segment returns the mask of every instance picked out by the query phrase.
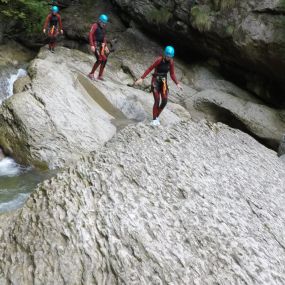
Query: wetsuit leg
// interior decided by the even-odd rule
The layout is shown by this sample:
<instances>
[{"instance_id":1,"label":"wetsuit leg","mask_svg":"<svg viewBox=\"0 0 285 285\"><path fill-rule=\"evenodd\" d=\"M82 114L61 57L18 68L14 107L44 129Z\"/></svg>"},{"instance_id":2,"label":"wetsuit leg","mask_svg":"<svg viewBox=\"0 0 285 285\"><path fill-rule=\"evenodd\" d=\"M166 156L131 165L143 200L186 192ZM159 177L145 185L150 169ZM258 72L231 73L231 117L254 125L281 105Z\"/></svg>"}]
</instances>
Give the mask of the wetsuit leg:
<instances>
[{"instance_id":1,"label":"wetsuit leg","mask_svg":"<svg viewBox=\"0 0 285 285\"><path fill-rule=\"evenodd\" d=\"M59 31L55 30L52 32L50 29L49 34L49 47L50 49L54 49L56 44L56 38L58 34L58 32Z\"/></svg>"},{"instance_id":2,"label":"wetsuit leg","mask_svg":"<svg viewBox=\"0 0 285 285\"><path fill-rule=\"evenodd\" d=\"M154 76L152 79L152 90L154 98L153 113L153 120L155 120L159 115L159 110L160 96L158 88L158 86L159 88L158 83Z\"/></svg>"},{"instance_id":3,"label":"wetsuit leg","mask_svg":"<svg viewBox=\"0 0 285 285\"><path fill-rule=\"evenodd\" d=\"M158 117L163 110L167 104L168 98L168 87L167 87L165 92L164 93L161 87L160 90L159 89L161 95L161 99L162 98L160 106L159 105L158 115Z\"/></svg>"},{"instance_id":4,"label":"wetsuit leg","mask_svg":"<svg viewBox=\"0 0 285 285\"><path fill-rule=\"evenodd\" d=\"M103 75L104 69L106 65L107 61L107 57L105 61L104 59L101 63L99 73L99 77L102 77Z\"/></svg>"},{"instance_id":5,"label":"wetsuit leg","mask_svg":"<svg viewBox=\"0 0 285 285\"><path fill-rule=\"evenodd\" d=\"M50 45L49 43L50 48L54 48L56 44L56 39L53 35L51 38L50 36Z\"/></svg>"},{"instance_id":6,"label":"wetsuit leg","mask_svg":"<svg viewBox=\"0 0 285 285\"><path fill-rule=\"evenodd\" d=\"M100 55L98 50L96 47L95 53L96 61L93 66L92 71L91 70L90 74L94 74L95 72L102 62L100 58Z\"/></svg>"}]
</instances>

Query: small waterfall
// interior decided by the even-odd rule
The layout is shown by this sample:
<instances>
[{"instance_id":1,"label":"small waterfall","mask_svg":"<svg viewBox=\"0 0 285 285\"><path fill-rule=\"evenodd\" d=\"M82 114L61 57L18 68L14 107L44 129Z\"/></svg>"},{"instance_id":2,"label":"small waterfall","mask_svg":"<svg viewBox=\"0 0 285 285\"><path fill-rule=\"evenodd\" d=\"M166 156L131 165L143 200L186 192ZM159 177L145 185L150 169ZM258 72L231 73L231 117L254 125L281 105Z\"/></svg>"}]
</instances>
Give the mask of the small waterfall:
<instances>
[{"instance_id":1,"label":"small waterfall","mask_svg":"<svg viewBox=\"0 0 285 285\"><path fill-rule=\"evenodd\" d=\"M15 81L19 78L23 77L27 75L27 71L25 69L21 68L20 68L17 70L12 70L8 68L7 70L2 70L1 74L0 75L0 104L6 99L13 95L13 85Z\"/></svg>"},{"instance_id":2,"label":"small waterfall","mask_svg":"<svg viewBox=\"0 0 285 285\"><path fill-rule=\"evenodd\" d=\"M35 189L36 185L45 179L48 179L54 173L50 171L41 171L34 169L31 167L25 167L18 164L13 159L9 157L5 157L1 159L1 154L0 156L0 213L15 210L21 207L25 202L29 196L31 192Z\"/></svg>"},{"instance_id":3,"label":"small waterfall","mask_svg":"<svg viewBox=\"0 0 285 285\"><path fill-rule=\"evenodd\" d=\"M14 176L19 175L23 169L20 165L19 165L12 159L8 157L6 157L0 161L0 177L5 176L11 177Z\"/></svg>"},{"instance_id":4,"label":"small waterfall","mask_svg":"<svg viewBox=\"0 0 285 285\"><path fill-rule=\"evenodd\" d=\"M13 85L15 81L19 78L23 77L27 75L27 71L21 68L19 69L18 70L16 74L12 74L8 80L8 87L7 91L8 97L12 96L13 94Z\"/></svg>"}]
</instances>

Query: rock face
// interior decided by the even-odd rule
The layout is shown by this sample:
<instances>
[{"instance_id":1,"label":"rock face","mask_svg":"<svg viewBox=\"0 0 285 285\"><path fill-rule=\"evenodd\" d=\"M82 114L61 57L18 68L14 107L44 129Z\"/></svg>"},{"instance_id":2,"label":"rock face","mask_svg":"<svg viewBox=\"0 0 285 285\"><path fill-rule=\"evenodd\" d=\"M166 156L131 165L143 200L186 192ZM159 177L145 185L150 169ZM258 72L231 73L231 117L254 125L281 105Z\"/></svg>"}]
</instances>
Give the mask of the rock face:
<instances>
[{"instance_id":1,"label":"rock face","mask_svg":"<svg viewBox=\"0 0 285 285\"><path fill-rule=\"evenodd\" d=\"M235 77L240 78L248 88L253 91L265 101L277 104L285 102L284 95L285 45L284 22L285 5L283 1L276 0L272 1L262 0L245 1L225 0L182 1L138 0L113 0L121 9L124 20L129 21L129 16L143 27L157 36L163 39L163 42L170 42L180 47L183 55L193 57L190 50L198 51L204 55L214 56L223 63L225 69L231 71Z\"/></svg>"},{"instance_id":2,"label":"rock face","mask_svg":"<svg viewBox=\"0 0 285 285\"><path fill-rule=\"evenodd\" d=\"M280 156L284 156L285 154L285 134L283 134L282 138L279 145L278 151L278 155Z\"/></svg>"},{"instance_id":3,"label":"rock face","mask_svg":"<svg viewBox=\"0 0 285 285\"><path fill-rule=\"evenodd\" d=\"M132 88L120 82L120 68L114 70L110 67L107 73L108 82L112 78L113 82L99 83L93 83L84 75L89 73L94 61L93 57L78 51L64 48L58 48L56 54L52 54L44 47L29 68L29 78L23 78L15 86L15 91L24 91L14 95L0 107L0 145L11 155L21 162L41 166L47 166L51 168L62 167L83 154L88 153L109 140L116 132L116 128L121 128L135 121L150 120L153 101L152 97L140 90ZM180 121L179 117L173 112L166 110L162 117L166 125ZM184 108L172 106L175 109Z\"/></svg>"},{"instance_id":4,"label":"rock face","mask_svg":"<svg viewBox=\"0 0 285 285\"><path fill-rule=\"evenodd\" d=\"M50 168L61 166L80 155L90 151L109 139L114 135L116 129L110 122L111 117L103 112L100 113L93 102L82 92L75 76L69 71L70 67L68 60L73 51L66 50L62 50L62 56L52 57L47 50L43 50L39 55L32 63L30 67L29 73L31 77L32 85L30 89L21 93L16 94L5 102L0 108L1 117L0 136L0 145L21 162L34 164L38 165L42 163L47 164Z\"/></svg>"},{"instance_id":5,"label":"rock face","mask_svg":"<svg viewBox=\"0 0 285 285\"><path fill-rule=\"evenodd\" d=\"M167 127L154 128L142 124L128 127L99 150L87 157L81 159L76 166L41 184L27 202L23 209L10 216L1 216L0 247L0 284L59 284L205 284L285 284L285 241L283 231L285 224L284 204L285 200L285 168L274 152L267 149L245 134L220 124L196 123L185 122Z\"/></svg>"},{"instance_id":6,"label":"rock face","mask_svg":"<svg viewBox=\"0 0 285 285\"><path fill-rule=\"evenodd\" d=\"M205 118L213 122L221 122L249 133L257 138L264 144L271 148L277 150L280 142L280 139L285 129L285 121L282 117L282 113L268 107L264 105L253 102L219 91L208 89L194 94L191 98L186 99L186 106L194 119L198 119Z\"/></svg>"}]
</instances>

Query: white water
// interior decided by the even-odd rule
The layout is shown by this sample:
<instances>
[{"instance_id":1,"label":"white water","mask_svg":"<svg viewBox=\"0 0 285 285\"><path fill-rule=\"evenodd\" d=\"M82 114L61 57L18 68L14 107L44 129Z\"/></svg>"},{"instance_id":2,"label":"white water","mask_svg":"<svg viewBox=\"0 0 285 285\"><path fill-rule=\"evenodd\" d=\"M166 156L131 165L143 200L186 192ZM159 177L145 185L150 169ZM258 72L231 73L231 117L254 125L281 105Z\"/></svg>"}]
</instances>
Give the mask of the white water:
<instances>
[{"instance_id":1,"label":"white water","mask_svg":"<svg viewBox=\"0 0 285 285\"><path fill-rule=\"evenodd\" d=\"M16 163L13 159L7 157L0 161L0 177L5 176L11 177L14 176L19 175L21 172L21 166Z\"/></svg>"},{"instance_id":2,"label":"white water","mask_svg":"<svg viewBox=\"0 0 285 285\"><path fill-rule=\"evenodd\" d=\"M0 213L3 212L12 211L17 209L21 207L25 202L29 196L29 193L20 193L14 197L15 198L7 202L4 202L0 203Z\"/></svg>"},{"instance_id":3,"label":"white water","mask_svg":"<svg viewBox=\"0 0 285 285\"><path fill-rule=\"evenodd\" d=\"M13 159L8 157L2 158L3 154L0 151L0 213L2 212L11 211L21 207L34 189L38 183L51 176L51 173L47 172L41 172L34 170L31 168L24 167L16 163ZM15 81L19 78L27 75L27 71L21 68L17 70L12 67L7 67L7 68L0 70L0 105L6 99L13 95L13 86Z\"/></svg>"},{"instance_id":4,"label":"white water","mask_svg":"<svg viewBox=\"0 0 285 285\"><path fill-rule=\"evenodd\" d=\"M8 97L12 96L13 94L13 85L15 81L19 78L23 77L27 75L27 71L21 68L19 69L18 70L16 74L12 74L8 80Z\"/></svg>"},{"instance_id":5,"label":"white water","mask_svg":"<svg viewBox=\"0 0 285 285\"><path fill-rule=\"evenodd\" d=\"M27 75L27 71L24 69L21 68L14 72L9 75L2 75L0 79L0 104L6 99L13 95L13 85L15 81L19 78L23 77Z\"/></svg>"}]
</instances>

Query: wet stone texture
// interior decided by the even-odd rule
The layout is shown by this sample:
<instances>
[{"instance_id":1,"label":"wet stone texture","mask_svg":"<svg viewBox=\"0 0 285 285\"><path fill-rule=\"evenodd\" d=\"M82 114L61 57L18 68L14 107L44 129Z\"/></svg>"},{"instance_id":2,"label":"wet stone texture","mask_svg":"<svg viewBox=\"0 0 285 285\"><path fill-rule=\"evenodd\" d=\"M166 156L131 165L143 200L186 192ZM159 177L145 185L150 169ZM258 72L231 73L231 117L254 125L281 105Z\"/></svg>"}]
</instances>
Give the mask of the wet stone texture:
<instances>
[{"instance_id":1,"label":"wet stone texture","mask_svg":"<svg viewBox=\"0 0 285 285\"><path fill-rule=\"evenodd\" d=\"M181 122L171 126L154 128L140 123L136 126L129 126L99 150L79 161L77 165L59 174L54 178L41 184L27 202L23 209L9 216L1 216L0 247L0 284L55 284L91 284L285 284L285 241L284 237L285 169L273 151L268 150L246 134L219 124Z\"/></svg>"}]
</instances>

